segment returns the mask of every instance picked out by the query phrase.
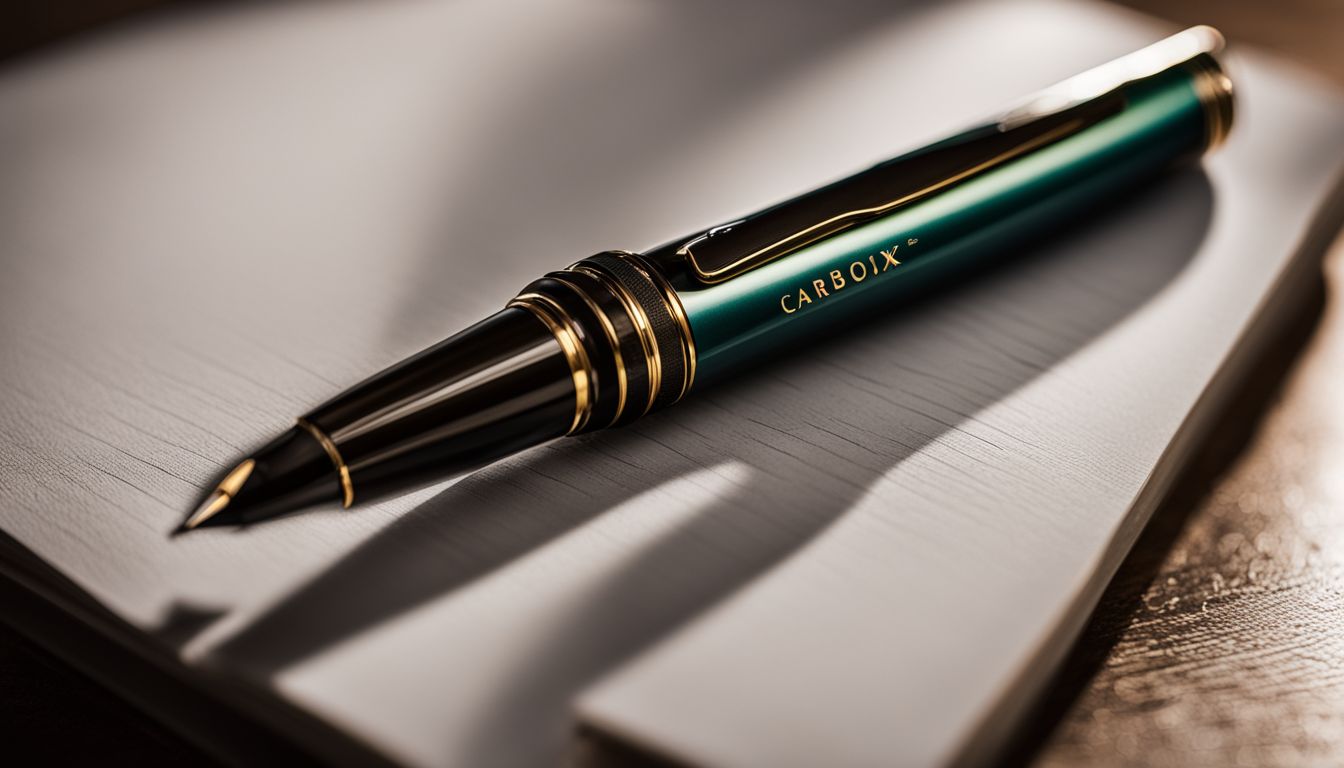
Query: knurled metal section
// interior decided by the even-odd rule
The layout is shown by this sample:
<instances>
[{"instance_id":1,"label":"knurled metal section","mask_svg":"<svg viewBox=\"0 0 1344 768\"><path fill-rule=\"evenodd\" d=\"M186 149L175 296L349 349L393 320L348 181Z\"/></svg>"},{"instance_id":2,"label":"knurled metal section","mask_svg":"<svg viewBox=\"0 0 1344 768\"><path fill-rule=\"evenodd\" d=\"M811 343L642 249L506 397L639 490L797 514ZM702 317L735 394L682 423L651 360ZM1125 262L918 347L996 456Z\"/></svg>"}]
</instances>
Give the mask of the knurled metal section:
<instances>
[{"instance_id":1,"label":"knurled metal section","mask_svg":"<svg viewBox=\"0 0 1344 768\"><path fill-rule=\"evenodd\" d=\"M656 409L675 402L683 390L687 371L684 358L685 350L679 326L660 290L645 274L617 254L601 253L580 262L594 265L618 280L636 299L649 317L651 327L658 346L662 372L660 387L652 407Z\"/></svg>"},{"instance_id":2,"label":"knurled metal section","mask_svg":"<svg viewBox=\"0 0 1344 768\"><path fill-rule=\"evenodd\" d=\"M595 416L584 431L602 428L625 422L642 414L649 398L649 371L637 328L621 302L601 280L577 269L551 273L533 284L562 297L567 307L587 330L590 340L603 342L593 344L589 351L590 358L607 373L595 402ZM624 374L625 397L619 397L619 379ZM582 309L574 302L580 302L586 306ZM610 324L610 335L606 331L606 323ZM615 280L604 273L605 280Z\"/></svg>"}]
</instances>

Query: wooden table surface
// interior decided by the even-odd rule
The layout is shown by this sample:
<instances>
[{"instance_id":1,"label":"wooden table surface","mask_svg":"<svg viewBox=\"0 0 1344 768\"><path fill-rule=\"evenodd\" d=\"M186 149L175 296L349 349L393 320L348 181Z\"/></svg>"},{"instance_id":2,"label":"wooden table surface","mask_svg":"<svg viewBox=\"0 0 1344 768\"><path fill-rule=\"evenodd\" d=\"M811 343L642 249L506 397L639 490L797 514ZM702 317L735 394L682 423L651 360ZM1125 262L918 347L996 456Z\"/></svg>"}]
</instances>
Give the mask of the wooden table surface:
<instances>
[{"instance_id":1,"label":"wooden table surface","mask_svg":"<svg viewBox=\"0 0 1344 768\"><path fill-rule=\"evenodd\" d=\"M1339 239L1326 262L1323 306L1299 309L1305 322L1280 344L1168 502L1159 511L1108 589L1082 638L1007 757L1009 763L1039 765L1289 766L1344 763L1344 396L1344 244ZM201 756L5 629L0 632L0 713L11 748L39 747L55 762L63 758L168 765ZM1130 0L1130 6L1179 23L1214 23L1232 39L1277 51L1344 87L1344 4L1331 0L1293 0L1267 5L1249 0Z\"/></svg>"},{"instance_id":2,"label":"wooden table surface","mask_svg":"<svg viewBox=\"0 0 1344 768\"><path fill-rule=\"evenodd\" d=\"M1325 262L1325 306L1261 365L1262 379L1252 383L1177 491L1154 518L1104 596L1085 633L1013 754L1013 761L1040 765L1300 766L1344 764L1344 299L1344 240L1339 239ZM1261 45L1344 85L1344 4L1327 0L1295 0L1283 3L1131 0L1135 8L1182 23L1211 23L1237 41Z\"/></svg>"}]
</instances>

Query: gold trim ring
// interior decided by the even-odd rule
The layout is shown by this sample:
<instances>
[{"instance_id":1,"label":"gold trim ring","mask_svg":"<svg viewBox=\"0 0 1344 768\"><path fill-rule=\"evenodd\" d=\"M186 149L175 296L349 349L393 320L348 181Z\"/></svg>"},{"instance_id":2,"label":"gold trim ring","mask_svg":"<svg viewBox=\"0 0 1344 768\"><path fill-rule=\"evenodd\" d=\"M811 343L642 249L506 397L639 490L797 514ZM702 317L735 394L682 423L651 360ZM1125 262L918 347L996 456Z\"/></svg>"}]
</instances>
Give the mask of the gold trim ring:
<instances>
[{"instance_id":1,"label":"gold trim ring","mask_svg":"<svg viewBox=\"0 0 1344 768\"><path fill-rule=\"evenodd\" d=\"M599 320L612 351L616 371L617 385L617 401L614 416L606 426L611 427L619 420L624 410L628 393L628 377L620 347L619 335L609 317L591 297L579 286L559 273L551 273L548 277L567 287L583 301Z\"/></svg>"},{"instance_id":2,"label":"gold trim ring","mask_svg":"<svg viewBox=\"0 0 1344 768\"><path fill-rule=\"evenodd\" d=\"M343 493L343 507L349 509L353 503L354 491L350 471L340 454L336 445L322 430L304 418L298 418L295 423L314 437L324 450L338 472Z\"/></svg>"},{"instance_id":3,"label":"gold trim ring","mask_svg":"<svg viewBox=\"0 0 1344 768\"><path fill-rule=\"evenodd\" d=\"M560 345L570 367L575 391L575 415L568 434L572 434L583 428L591 414L592 406L592 388L595 377L593 368L579 336L566 312L550 298L537 293L521 293L505 306L522 308L540 319L551 331Z\"/></svg>"},{"instance_id":4,"label":"gold trim ring","mask_svg":"<svg viewBox=\"0 0 1344 768\"><path fill-rule=\"evenodd\" d=\"M656 400L662 383L662 369L660 351L651 320L637 298L618 280L601 270L592 268L585 264L574 264L570 269L598 280L621 303L634 324L643 349L648 370L649 390L648 400L641 415L648 413Z\"/></svg>"},{"instance_id":5,"label":"gold trim ring","mask_svg":"<svg viewBox=\"0 0 1344 768\"><path fill-rule=\"evenodd\" d=\"M1232 81L1223 70L1220 63L1210 53L1194 62L1193 87L1205 113L1206 152L1213 150L1225 141L1232 127L1234 112L1234 91Z\"/></svg>"}]
</instances>

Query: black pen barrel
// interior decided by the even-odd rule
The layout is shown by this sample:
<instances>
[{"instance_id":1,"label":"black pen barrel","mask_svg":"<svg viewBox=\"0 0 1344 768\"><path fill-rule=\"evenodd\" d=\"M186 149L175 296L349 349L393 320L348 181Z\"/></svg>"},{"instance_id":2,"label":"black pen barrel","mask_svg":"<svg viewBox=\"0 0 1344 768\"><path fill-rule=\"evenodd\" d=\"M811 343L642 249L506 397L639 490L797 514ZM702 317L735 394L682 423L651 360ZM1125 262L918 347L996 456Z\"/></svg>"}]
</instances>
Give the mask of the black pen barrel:
<instances>
[{"instance_id":1,"label":"black pen barrel","mask_svg":"<svg viewBox=\"0 0 1344 768\"><path fill-rule=\"evenodd\" d=\"M1183 159L1197 156L1221 143L1232 123L1232 86L1215 58L1223 38L1209 27L1196 27L1052 87L984 124L772 207L642 253L602 252L530 282L503 310L407 360L377 374L299 419L296 427L230 471L183 526L245 522L336 499L347 507L456 476L556 437L619 426L683 399L697 383L711 382L810 337L900 306L938 280L954 279L1019 247Z\"/></svg>"},{"instance_id":2,"label":"black pen barrel","mask_svg":"<svg viewBox=\"0 0 1344 768\"><path fill-rule=\"evenodd\" d=\"M465 473L507 455L569 432L575 420L576 382L566 349L543 319L522 308L510 307L375 375L302 417L300 422L326 450L333 465L332 482L338 483L345 506L401 492Z\"/></svg>"}]
</instances>

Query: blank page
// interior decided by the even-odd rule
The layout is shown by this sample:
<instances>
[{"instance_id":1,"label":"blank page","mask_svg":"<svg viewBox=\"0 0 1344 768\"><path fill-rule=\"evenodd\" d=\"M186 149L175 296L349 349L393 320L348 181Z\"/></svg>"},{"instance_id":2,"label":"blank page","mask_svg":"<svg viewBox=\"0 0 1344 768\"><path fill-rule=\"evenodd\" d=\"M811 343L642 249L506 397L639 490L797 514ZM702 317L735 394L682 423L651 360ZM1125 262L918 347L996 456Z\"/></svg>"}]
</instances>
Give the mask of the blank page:
<instances>
[{"instance_id":1,"label":"blank page","mask_svg":"<svg viewBox=\"0 0 1344 768\"><path fill-rule=\"evenodd\" d=\"M457 481L366 508L320 510L249 528L168 536L219 470L337 391L498 309L533 277L606 248L644 248L797 193L954 130L1034 89L1157 39L1169 31L1100 6L1048 3L894 4L509 2L307 3L172 8L10 63L0 74L0 260L0 528L142 637L146 653L267 702L261 718L297 707L395 761L428 765L555 764L567 750L580 691L584 716L661 750L714 764L936 762L956 750L1048 640L1082 611L1142 521L1133 506L1179 427L1304 237L1334 175L1344 124L1337 102L1248 58L1241 72L1245 107L1229 147L1205 168L1185 168L1040 247L1005 248L1002 268L616 431L554 442Z\"/></svg>"}]
</instances>

